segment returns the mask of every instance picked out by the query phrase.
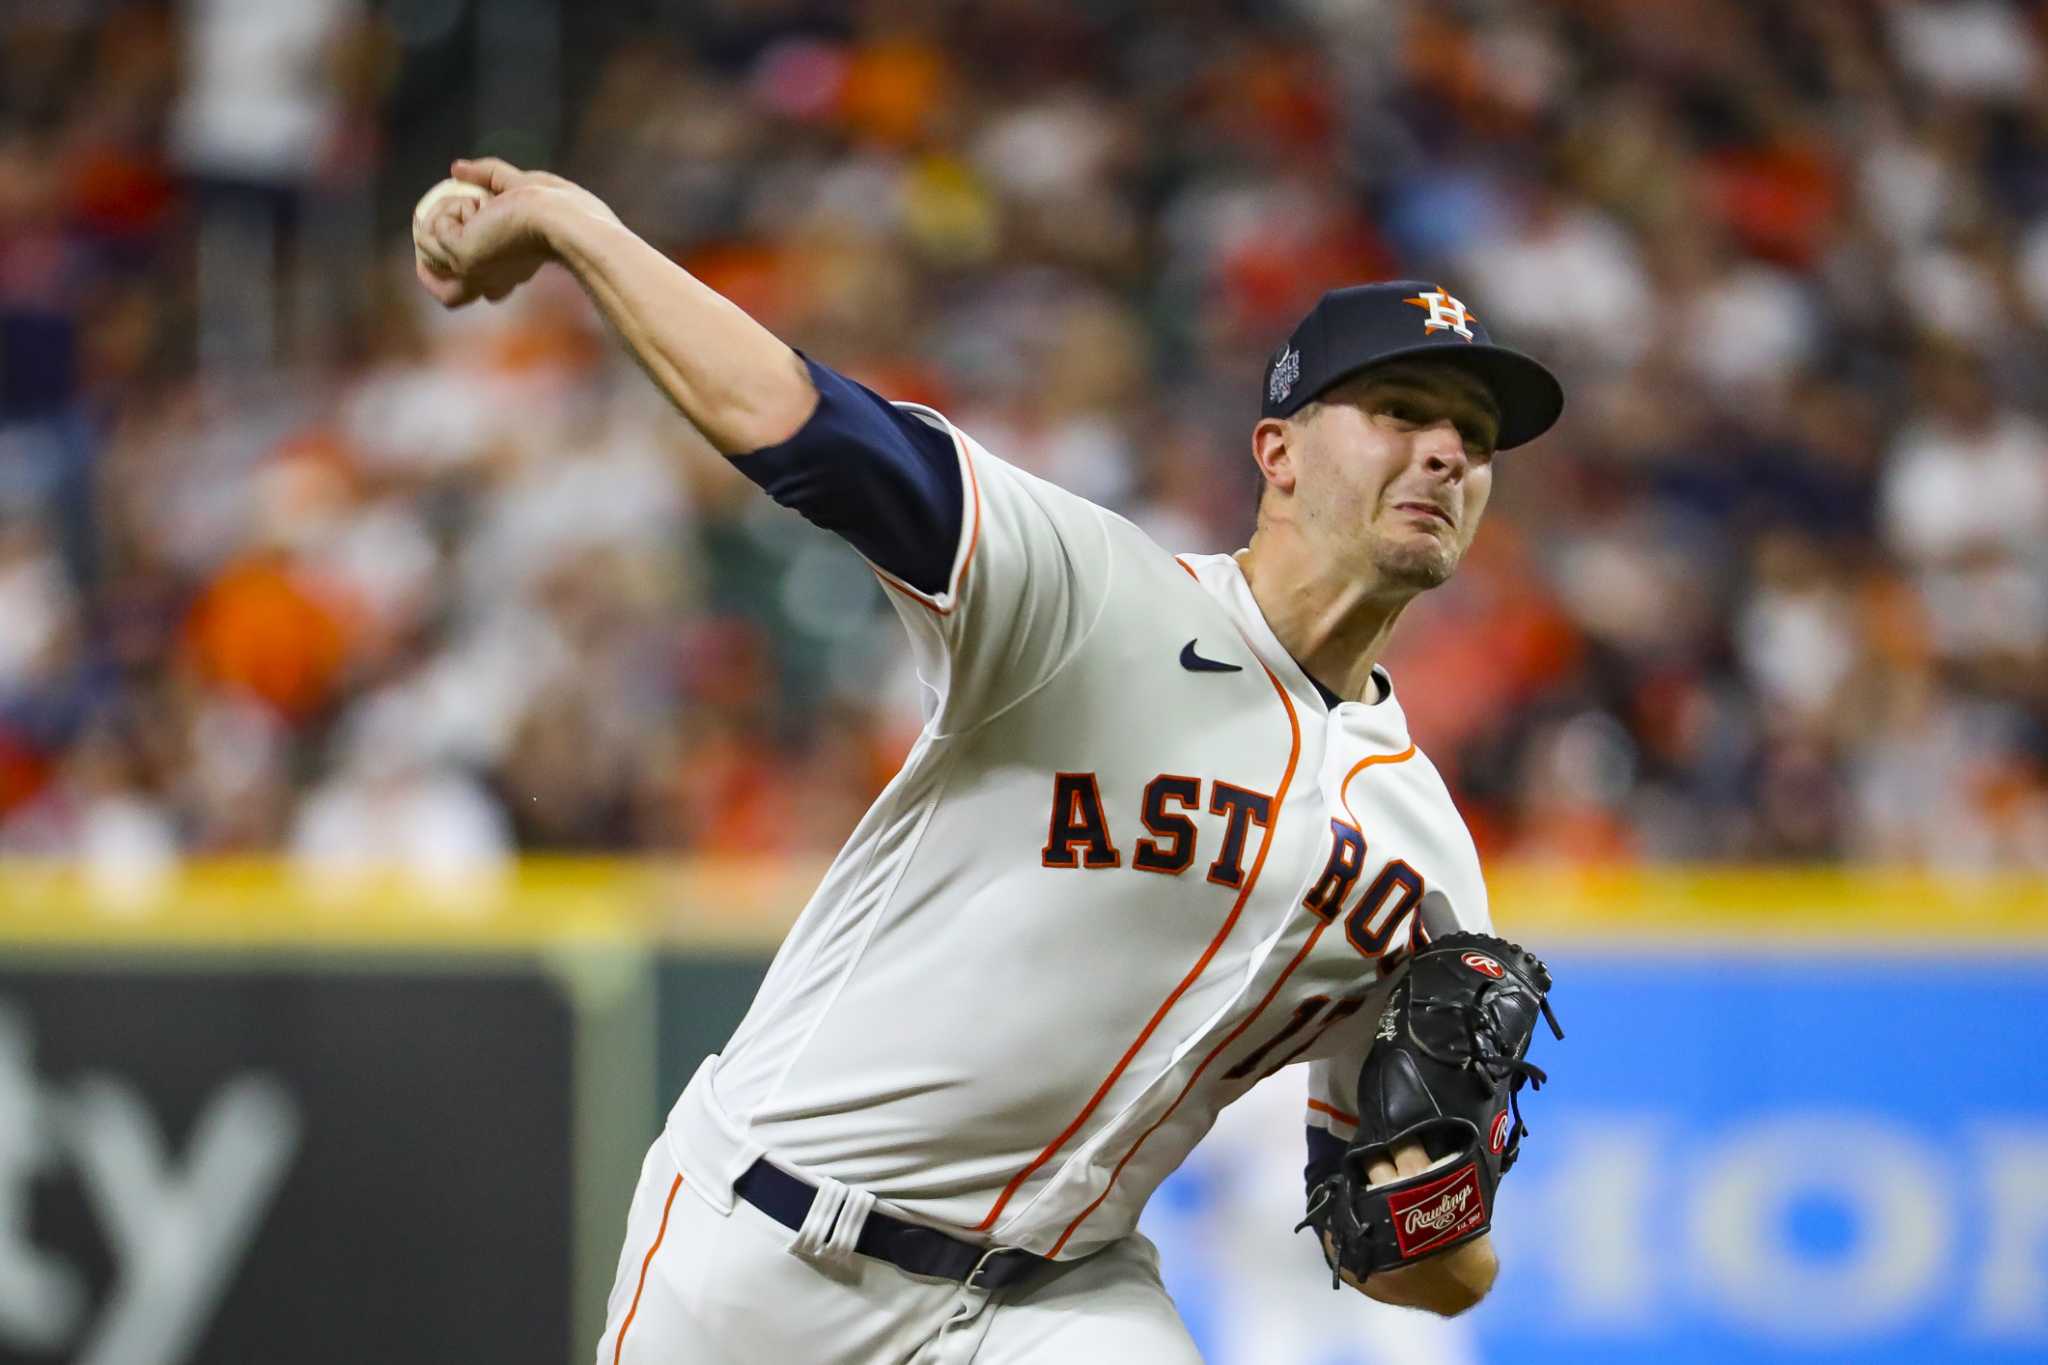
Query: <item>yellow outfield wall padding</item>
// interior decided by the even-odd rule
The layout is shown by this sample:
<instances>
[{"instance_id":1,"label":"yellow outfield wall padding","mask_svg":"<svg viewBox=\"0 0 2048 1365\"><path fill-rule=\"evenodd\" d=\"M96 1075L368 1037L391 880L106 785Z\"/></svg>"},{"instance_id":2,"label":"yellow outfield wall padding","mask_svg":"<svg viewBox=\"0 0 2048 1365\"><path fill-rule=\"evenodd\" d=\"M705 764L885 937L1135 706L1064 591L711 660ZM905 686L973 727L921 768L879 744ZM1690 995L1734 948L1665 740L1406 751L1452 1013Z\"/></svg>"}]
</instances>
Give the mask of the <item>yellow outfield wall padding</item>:
<instances>
[{"instance_id":1,"label":"yellow outfield wall padding","mask_svg":"<svg viewBox=\"0 0 2048 1365\"><path fill-rule=\"evenodd\" d=\"M1719 940L1741 943L1915 945L1938 949L2008 942L2048 945L2048 876L2004 873L1940 873L1922 869L1838 868L1575 868L1505 865L1487 877L1495 922L1503 933L1536 941L1595 939L1625 943Z\"/></svg>"},{"instance_id":2,"label":"yellow outfield wall padding","mask_svg":"<svg viewBox=\"0 0 2048 1365\"><path fill-rule=\"evenodd\" d=\"M96 876L70 863L14 859L0 865L0 943L58 948L335 948L381 946L447 950L515 950L585 940L648 940L682 947L755 951L773 948L824 872L819 861L532 858L494 877L424 881L377 870L308 872L276 860L206 860L151 878ZM2004 943L2048 946L2048 877L2022 874L1948 874L1916 869L1570 868L1505 864L1488 876L1498 930L1531 943L1833 945L1964 949Z\"/></svg>"}]
</instances>

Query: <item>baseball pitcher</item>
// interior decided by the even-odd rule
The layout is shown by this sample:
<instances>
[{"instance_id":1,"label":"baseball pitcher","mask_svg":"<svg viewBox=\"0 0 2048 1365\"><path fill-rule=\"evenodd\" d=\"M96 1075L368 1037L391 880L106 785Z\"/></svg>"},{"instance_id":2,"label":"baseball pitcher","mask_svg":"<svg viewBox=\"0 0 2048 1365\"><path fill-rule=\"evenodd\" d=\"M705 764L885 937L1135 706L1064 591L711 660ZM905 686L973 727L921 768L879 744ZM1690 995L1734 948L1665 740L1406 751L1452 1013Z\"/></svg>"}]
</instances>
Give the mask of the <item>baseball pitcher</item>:
<instances>
[{"instance_id":1,"label":"baseball pitcher","mask_svg":"<svg viewBox=\"0 0 2048 1365\"><path fill-rule=\"evenodd\" d=\"M1006 463L933 409L888 401L789 347L627 229L598 199L560 178L485 159L453 167L465 187L426 206L415 229L421 284L445 307L504 297L549 261L569 268L672 404L768 495L842 537L871 565L900 616L925 689L926 721L911 754L833 862L727 1047L701 1064L644 1161L597 1358L601 1365L1198 1360L1136 1223L1148 1197L1232 1101L1279 1068L1307 1064L1308 1228L1334 1277L1386 1302L1456 1314L1488 1292L1495 1190L1520 1140L1519 1091L1543 1078L1526 1056L1551 983L1542 962L1494 936L1474 845L1378 661L1402 610L1451 575L1483 519L1498 452L1535 439L1558 419L1562 391L1543 365L1496 344L1462 300L1429 282L1378 283L1327 293L1269 360L1250 450L1264 484L1252 543L1234 555L1173 556L1120 517Z\"/></svg>"}]
</instances>

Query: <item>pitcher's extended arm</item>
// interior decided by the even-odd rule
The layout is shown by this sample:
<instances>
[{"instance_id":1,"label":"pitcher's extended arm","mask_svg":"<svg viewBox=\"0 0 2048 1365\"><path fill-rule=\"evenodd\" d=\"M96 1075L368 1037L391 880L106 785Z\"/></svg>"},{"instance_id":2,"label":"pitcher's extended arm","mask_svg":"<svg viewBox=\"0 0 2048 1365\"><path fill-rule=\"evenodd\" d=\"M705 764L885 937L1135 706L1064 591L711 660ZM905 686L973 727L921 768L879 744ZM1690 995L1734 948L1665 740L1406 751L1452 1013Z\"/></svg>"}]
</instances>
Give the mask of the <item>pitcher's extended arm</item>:
<instances>
[{"instance_id":1,"label":"pitcher's extended arm","mask_svg":"<svg viewBox=\"0 0 2048 1365\"><path fill-rule=\"evenodd\" d=\"M437 203L424 230L419 280L444 307L460 307L480 297L494 302L513 292L547 261L558 261L572 272L662 392L722 454L739 455L781 443L803 427L819 398L802 358L758 322L625 227L600 200L560 176L517 168L495 158L455 162L453 177L492 190L489 199L453 197Z\"/></svg>"}]
</instances>

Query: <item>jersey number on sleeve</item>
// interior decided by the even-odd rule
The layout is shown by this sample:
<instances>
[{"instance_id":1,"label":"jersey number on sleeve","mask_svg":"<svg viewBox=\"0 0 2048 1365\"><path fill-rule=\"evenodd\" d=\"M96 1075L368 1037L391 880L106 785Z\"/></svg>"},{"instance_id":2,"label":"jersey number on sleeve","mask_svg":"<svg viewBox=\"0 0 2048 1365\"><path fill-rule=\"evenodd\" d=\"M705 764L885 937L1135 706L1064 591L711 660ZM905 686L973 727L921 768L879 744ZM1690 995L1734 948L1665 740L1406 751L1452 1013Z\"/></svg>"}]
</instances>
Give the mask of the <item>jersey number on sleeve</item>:
<instances>
[{"instance_id":1,"label":"jersey number on sleeve","mask_svg":"<svg viewBox=\"0 0 2048 1365\"><path fill-rule=\"evenodd\" d=\"M1330 997L1319 995L1309 997L1298 1004L1288 1023L1274 1035L1225 1074L1225 1079L1234 1081L1256 1076L1256 1080L1262 1080L1296 1060L1320 1039L1329 1028L1358 1012L1365 1003L1365 996L1348 996L1338 1000L1332 1009ZM1283 1044L1301 1032L1321 1015L1321 1024L1295 1047L1263 1070L1259 1070L1262 1063Z\"/></svg>"}]
</instances>

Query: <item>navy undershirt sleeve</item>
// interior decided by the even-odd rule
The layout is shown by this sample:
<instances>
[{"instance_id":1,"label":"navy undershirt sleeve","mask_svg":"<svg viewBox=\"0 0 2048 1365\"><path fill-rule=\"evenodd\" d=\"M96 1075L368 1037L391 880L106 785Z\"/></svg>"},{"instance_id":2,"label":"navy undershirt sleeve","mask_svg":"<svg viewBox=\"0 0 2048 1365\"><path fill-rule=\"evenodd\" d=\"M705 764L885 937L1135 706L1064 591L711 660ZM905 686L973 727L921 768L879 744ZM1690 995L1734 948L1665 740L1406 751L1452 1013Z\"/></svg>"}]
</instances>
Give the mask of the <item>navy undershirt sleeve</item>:
<instances>
[{"instance_id":1,"label":"navy undershirt sleeve","mask_svg":"<svg viewBox=\"0 0 2048 1365\"><path fill-rule=\"evenodd\" d=\"M803 356L821 400L805 426L785 442L734 458L737 468L776 500L820 527L840 535L871 562L922 592L937 596L948 588L964 516L960 463L951 435L896 407L867 388Z\"/></svg>"},{"instance_id":2,"label":"navy undershirt sleeve","mask_svg":"<svg viewBox=\"0 0 2048 1365\"><path fill-rule=\"evenodd\" d=\"M1323 1180L1337 1173L1348 1144L1325 1129L1309 1125L1306 1129L1308 1150L1308 1161L1304 1171L1306 1187L1311 1191Z\"/></svg>"}]
</instances>

